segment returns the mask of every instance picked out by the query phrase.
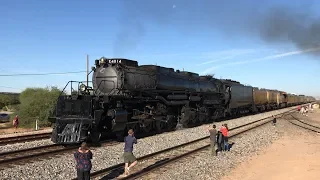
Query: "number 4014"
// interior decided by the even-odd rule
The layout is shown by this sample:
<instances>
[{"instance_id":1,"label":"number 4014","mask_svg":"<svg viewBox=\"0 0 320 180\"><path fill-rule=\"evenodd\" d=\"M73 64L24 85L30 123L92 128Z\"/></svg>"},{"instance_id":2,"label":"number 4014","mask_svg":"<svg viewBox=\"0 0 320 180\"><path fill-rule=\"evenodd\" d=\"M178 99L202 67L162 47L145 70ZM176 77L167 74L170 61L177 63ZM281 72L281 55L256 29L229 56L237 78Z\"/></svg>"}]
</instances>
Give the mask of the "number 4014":
<instances>
[{"instance_id":1,"label":"number 4014","mask_svg":"<svg viewBox=\"0 0 320 180\"><path fill-rule=\"evenodd\" d=\"M117 59L116 59L109 60L109 63L112 64L118 64L119 63L120 65L121 61L122 60Z\"/></svg>"}]
</instances>

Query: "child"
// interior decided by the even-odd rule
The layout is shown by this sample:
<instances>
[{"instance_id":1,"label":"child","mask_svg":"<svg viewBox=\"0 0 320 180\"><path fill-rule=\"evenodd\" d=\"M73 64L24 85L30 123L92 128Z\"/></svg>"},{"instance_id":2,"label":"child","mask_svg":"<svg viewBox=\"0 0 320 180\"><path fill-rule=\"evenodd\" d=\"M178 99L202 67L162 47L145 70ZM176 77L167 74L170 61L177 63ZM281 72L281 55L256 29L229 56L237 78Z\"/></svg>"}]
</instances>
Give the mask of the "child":
<instances>
[{"instance_id":1,"label":"child","mask_svg":"<svg viewBox=\"0 0 320 180\"><path fill-rule=\"evenodd\" d=\"M75 159L77 163L76 167L77 171L77 176L78 180L89 180L90 178L90 171L92 167L91 160L93 155L92 153L85 142L84 141L81 145L81 146L74 154Z\"/></svg>"},{"instance_id":2,"label":"child","mask_svg":"<svg viewBox=\"0 0 320 180\"><path fill-rule=\"evenodd\" d=\"M276 124L276 118L273 114L272 118L273 116L273 121L272 122L274 127Z\"/></svg>"},{"instance_id":3,"label":"child","mask_svg":"<svg viewBox=\"0 0 320 180\"><path fill-rule=\"evenodd\" d=\"M224 144L223 140L224 142L223 136L220 130L219 132L218 130L217 135L217 141L216 139L218 148L217 152L218 151L223 151L224 149Z\"/></svg>"}]
</instances>

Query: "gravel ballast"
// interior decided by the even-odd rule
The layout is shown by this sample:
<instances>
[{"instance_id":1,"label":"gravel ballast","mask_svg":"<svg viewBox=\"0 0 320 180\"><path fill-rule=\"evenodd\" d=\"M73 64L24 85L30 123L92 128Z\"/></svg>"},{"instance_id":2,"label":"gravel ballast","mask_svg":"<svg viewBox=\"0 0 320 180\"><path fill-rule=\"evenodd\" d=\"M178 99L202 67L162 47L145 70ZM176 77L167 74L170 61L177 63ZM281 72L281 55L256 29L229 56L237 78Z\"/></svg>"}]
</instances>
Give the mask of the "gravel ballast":
<instances>
[{"instance_id":1,"label":"gravel ballast","mask_svg":"<svg viewBox=\"0 0 320 180\"><path fill-rule=\"evenodd\" d=\"M286 120L282 120L277 122L277 127L272 126L271 123L265 125L256 129L252 130L248 132L243 135L229 139L230 143L234 142L235 143L229 152L219 152L216 157L210 155L209 149L200 152L178 161L165 167L160 168L156 173L152 173L152 177L157 177L157 179L165 180L178 179L191 180L198 179L196 180L207 179L219 179L223 176L228 174L231 170L241 163L251 159L254 156L261 154L266 147L276 140L282 137L285 133L289 133L302 134L301 129L291 125ZM148 179L152 178L147 175L147 176L137 179Z\"/></svg>"},{"instance_id":2,"label":"gravel ballast","mask_svg":"<svg viewBox=\"0 0 320 180\"><path fill-rule=\"evenodd\" d=\"M0 177L3 179L68 179L76 177L75 162L73 154L69 154L65 154L59 157L54 157L54 158L23 165L17 165L13 168L8 168L0 171ZM138 139L138 144L135 145L134 149L134 153L136 157L142 156L171 147L197 139L208 135L208 132L204 129L205 125L193 128L185 129L178 131L160 134L155 136ZM92 172L123 162L122 156L123 150L123 142L117 145L98 148L93 150L93 159L92 161L93 165ZM216 123L218 128L223 123L228 123L229 128L235 127L243 124L286 111L293 108L282 109L274 111L235 119ZM2 146L1 151L6 151L14 149L14 147L18 148L22 145L10 145ZM32 143L46 141L45 139L41 141L29 142L23 143L27 145L30 144L30 147L33 147ZM239 145L245 144L240 141L245 141L245 139L251 139L244 136L243 138L236 141L240 142ZM239 147L235 146L231 153L237 152L234 150ZM196 158L193 163L197 164ZM218 156L218 158L227 158ZM247 152L251 152L251 148L250 150Z\"/></svg>"},{"instance_id":3,"label":"gravel ballast","mask_svg":"<svg viewBox=\"0 0 320 180\"><path fill-rule=\"evenodd\" d=\"M9 144L4 146L0 146L0 153L5 152L19 150L30 148L41 146L43 146L53 144L53 142L49 139L45 139L41 140L33 141L21 143Z\"/></svg>"}]
</instances>

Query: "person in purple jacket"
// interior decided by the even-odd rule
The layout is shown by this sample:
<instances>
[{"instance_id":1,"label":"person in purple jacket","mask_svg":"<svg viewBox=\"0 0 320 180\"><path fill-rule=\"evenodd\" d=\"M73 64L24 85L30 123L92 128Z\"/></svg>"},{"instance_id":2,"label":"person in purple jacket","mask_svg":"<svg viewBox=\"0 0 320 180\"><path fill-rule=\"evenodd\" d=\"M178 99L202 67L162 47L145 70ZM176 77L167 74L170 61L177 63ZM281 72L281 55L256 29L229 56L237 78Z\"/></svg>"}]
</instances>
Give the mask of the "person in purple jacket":
<instances>
[{"instance_id":1,"label":"person in purple jacket","mask_svg":"<svg viewBox=\"0 0 320 180\"><path fill-rule=\"evenodd\" d=\"M92 166L91 160L93 155L92 153L85 142L83 142L79 148L74 154L74 157L77 163L76 167L77 171L77 176L78 180L90 180L90 173Z\"/></svg>"}]
</instances>

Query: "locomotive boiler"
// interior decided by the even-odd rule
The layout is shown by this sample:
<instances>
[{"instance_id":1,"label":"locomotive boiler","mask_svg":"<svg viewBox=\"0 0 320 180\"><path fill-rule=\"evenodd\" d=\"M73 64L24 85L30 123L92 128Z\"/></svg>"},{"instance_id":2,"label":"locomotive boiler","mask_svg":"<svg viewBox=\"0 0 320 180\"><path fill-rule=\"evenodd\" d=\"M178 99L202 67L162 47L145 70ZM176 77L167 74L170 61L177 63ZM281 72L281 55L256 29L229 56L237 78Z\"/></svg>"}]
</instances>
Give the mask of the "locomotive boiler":
<instances>
[{"instance_id":1,"label":"locomotive boiler","mask_svg":"<svg viewBox=\"0 0 320 180\"><path fill-rule=\"evenodd\" d=\"M57 104L55 118L55 126L52 137L52 141L56 143L78 143L82 141L91 140L96 142L107 133L114 133L119 137L123 136L127 129L134 129L136 133L140 133L161 132L174 129L178 124L184 127L188 127L207 122L224 116L229 96L225 89L225 84L220 80L216 79L211 76L199 76L198 74L159 66L149 65L143 65L139 66L137 61L126 59L108 59L104 57L96 61L93 70L92 81L93 87L91 88L81 84L78 92L70 95L63 95L59 97Z\"/></svg>"}]
</instances>

